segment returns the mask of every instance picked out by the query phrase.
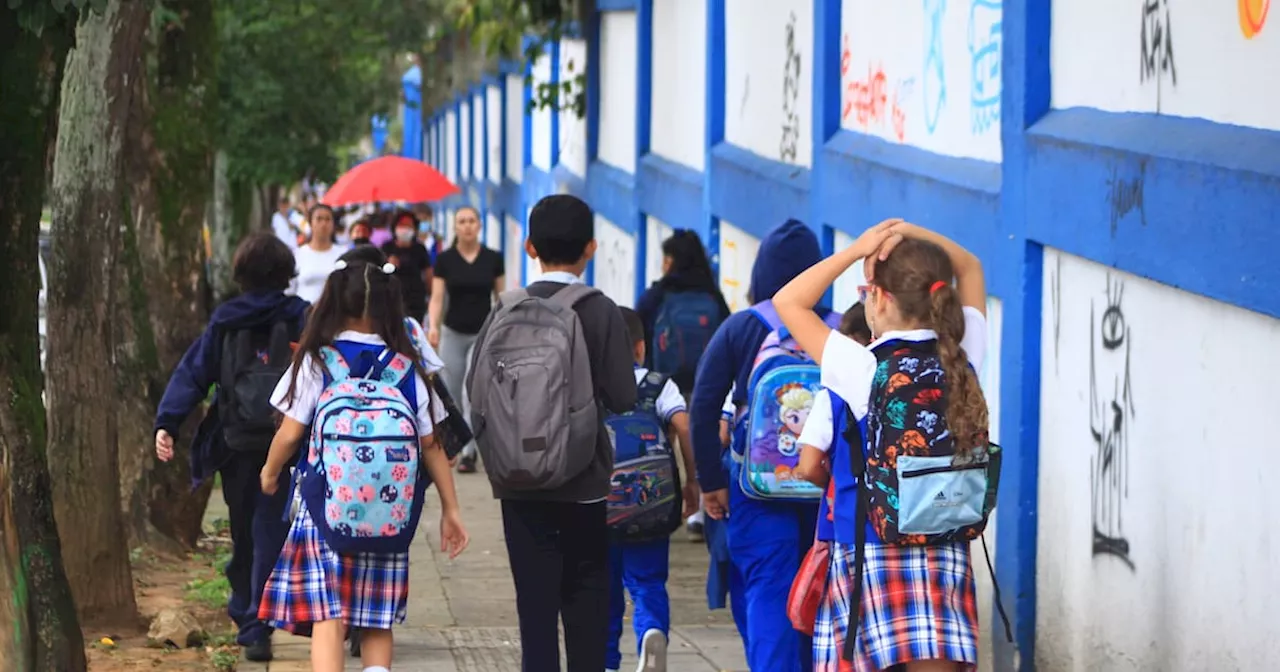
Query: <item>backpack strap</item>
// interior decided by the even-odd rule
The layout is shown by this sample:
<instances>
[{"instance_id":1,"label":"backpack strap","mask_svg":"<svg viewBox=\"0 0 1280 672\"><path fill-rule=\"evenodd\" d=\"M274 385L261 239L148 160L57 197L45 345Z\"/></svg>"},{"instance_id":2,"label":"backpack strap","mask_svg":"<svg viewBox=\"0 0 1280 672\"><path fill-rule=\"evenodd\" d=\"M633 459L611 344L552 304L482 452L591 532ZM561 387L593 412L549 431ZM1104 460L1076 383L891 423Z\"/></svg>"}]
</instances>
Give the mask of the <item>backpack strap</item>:
<instances>
[{"instance_id":1,"label":"backpack strap","mask_svg":"<svg viewBox=\"0 0 1280 672\"><path fill-rule=\"evenodd\" d=\"M268 343L268 362L273 366L284 366L291 360L292 356L291 344L292 340L291 328L288 322L281 320L272 325Z\"/></svg>"},{"instance_id":2,"label":"backpack strap","mask_svg":"<svg viewBox=\"0 0 1280 672\"><path fill-rule=\"evenodd\" d=\"M350 376L350 367L339 351L331 345L321 346L320 352L323 366L327 374L331 381L347 380Z\"/></svg>"},{"instance_id":3,"label":"backpack strap","mask_svg":"<svg viewBox=\"0 0 1280 672\"><path fill-rule=\"evenodd\" d=\"M392 386L399 387L412 371L413 361L409 358L386 347L379 355L377 359L365 377L372 380L378 380Z\"/></svg>"},{"instance_id":4,"label":"backpack strap","mask_svg":"<svg viewBox=\"0 0 1280 672\"><path fill-rule=\"evenodd\" d=\"M572 309L583 300L593 295L600 293L598 289L579 282L575 282L567 285L562 289L558 290L550 299L551 301L568 308Z\"/></svg>"},{"instance_id":5,"label":"backpack strap","mask_svg":"<svg viewBox=\"0 0 1280 672\"><path fill-rule=\"evenodd\" d=\"M637 396L637 406L649 406L656 407L656 403L669 379L668 375L657 372L650 371L642 378L638 387Z\"/></svg>"},{"instance_id":6,"label":"backpack strap","mask_svg":"<svg viewBox=\"0 0 1280 672\"><path fill-rule=\"evenodd\" d=\"M499 306L510 306L529 298L529 294L525 288L517 288L505 291L499 294L498 300Z\"/></svg>"},{"instance_id":7,"label":"backpack strap","mask_svg":"<svg viewBox=\"0 0 1280 672\"><path fill-rule=\"evenodd\" d=\"M868 514L869 496L864 479L867 461L862 449L861 435L852 408L846 405L844 439L849 446L850 468L856 480L855 514L854 518L855 532L855 555L854 570L850 579L853 589L846 628L847 635L841 653L841 659L852 662L856 653L857 629L861 618L863 602L863 575L865 567L866 528L868 523Z\"/></svg>"}]
</instances>

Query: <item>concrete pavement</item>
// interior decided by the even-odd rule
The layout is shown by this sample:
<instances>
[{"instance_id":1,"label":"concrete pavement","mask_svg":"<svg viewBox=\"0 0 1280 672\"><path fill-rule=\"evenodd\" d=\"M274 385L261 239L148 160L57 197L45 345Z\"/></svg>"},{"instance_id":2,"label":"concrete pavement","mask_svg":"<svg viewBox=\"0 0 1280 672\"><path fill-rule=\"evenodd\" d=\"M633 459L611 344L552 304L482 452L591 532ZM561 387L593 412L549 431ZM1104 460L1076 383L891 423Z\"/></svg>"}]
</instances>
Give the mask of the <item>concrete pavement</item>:
<instances>
[{"instance_id":1,"label":"concrete pavement","mask_svg":"<svg viewBox=\"0 0 1280 672\"><path fill-rule=\"evenodd\" d=\"M506 554L500 512L483 474L458 474L457 481L464 519L471 535L471 546L453 562L439 551L438 502L430 492L421 530L411 553L410 596L406 623L396 629L396 672L519 672L520 650L512 580ZM706 549L702 543L689 543L682 531L673 536L669 590L671 596L673 629L668 659L670 672L714 672L746 669L741 643L728 610L708 611L705 600ZM307 640L278 632L275 643L276 661L266 665L242 662L239 669L248 672L296 672L309 669ZM636 669L635 645L628 618L622 647L624 654L622 670ZM346 669L360 671L359 660L351 659Z\"/></svg>"}]
</instances>

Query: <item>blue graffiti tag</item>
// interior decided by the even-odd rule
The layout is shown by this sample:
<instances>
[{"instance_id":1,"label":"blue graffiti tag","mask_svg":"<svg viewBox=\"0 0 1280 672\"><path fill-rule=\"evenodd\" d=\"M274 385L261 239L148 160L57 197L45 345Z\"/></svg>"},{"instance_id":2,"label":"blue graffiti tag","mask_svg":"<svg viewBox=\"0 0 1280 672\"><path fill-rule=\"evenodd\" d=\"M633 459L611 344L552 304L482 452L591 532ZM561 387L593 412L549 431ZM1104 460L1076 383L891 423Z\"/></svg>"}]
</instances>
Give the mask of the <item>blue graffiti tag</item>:
<instances>
[{"instance_id":1,"label":"blue graffiti tag","mask_svg":"<svg viewBox=\"0 0 1280 672\"><path fill-rule=\"evenodd\" d=\"M989 130L1000 121L1002 26L1002 0L972 0L969 19L968 44L972 60L971 87L971 117L973 133L980 134Z\"/></svg>"},{"instance_id":2,"label":"blue graffiti tag","mask_svg":"<svg viewBox=\"0 0 1280 672\"><path fill-rule=\"evenodd\" d=\"M931 135L936 129L946 97L946 90L942 49L942 25L945 6L945 0L923 0L926 30L924 68L923 66L922 86L925 123L928 131Z\"/></svg>"}]
</instances>

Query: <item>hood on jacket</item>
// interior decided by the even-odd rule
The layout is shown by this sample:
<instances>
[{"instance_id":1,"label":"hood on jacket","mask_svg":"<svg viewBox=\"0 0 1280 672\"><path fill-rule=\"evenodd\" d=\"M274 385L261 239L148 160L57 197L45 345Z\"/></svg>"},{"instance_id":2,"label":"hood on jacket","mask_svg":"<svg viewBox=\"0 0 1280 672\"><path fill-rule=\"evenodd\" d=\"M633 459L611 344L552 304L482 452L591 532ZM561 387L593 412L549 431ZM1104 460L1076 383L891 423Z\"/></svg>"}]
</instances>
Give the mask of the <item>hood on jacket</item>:
<instances>
[{"instance_id":1,"label":"hood on jacket","mask_svg":"<svg viewBox=\"0 0 1280 672\"><path fill-rule=\"evenodd\" d=\"M236 329L272 323L283 320L300 323L310 304L304 300L295 296L290 296L278 291L265 291L245 293L234 297L217 306L210 318L210 327L220 330Z\"/></svg>"},{"instance_id":2,"label":"hood on jacket","mask_svg":"<svg viewBox=\"0 0 1280 672\"><path fill-rule=\"evenodd\" d=\"M771 299L776 292L802 272L822 259L822 254L819 242L813 231L803 223L795 219L790 219L769 232L761 242L753 267L749 289L750 302L756 303Z\"/></svg>"}]
</instances>

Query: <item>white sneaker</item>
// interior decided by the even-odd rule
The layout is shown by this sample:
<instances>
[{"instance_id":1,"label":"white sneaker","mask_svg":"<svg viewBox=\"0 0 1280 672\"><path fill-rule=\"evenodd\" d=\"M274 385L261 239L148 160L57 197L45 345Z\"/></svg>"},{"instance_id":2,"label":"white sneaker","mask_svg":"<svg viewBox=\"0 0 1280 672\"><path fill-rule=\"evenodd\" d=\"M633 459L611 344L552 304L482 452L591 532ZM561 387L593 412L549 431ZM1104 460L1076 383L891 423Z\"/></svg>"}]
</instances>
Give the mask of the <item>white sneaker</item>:
<instances>
[{"instance_id":1,"label":"white sneaker","mask_svg":"<svg viewBox=\"0 0 1280 672\"><path fill-rule=\"evenodd\" d=\"M667 638L659 629L650 629L643 635L640 651L640 660L636 672L667 672Z\"/></svg>"}]
</instances>

